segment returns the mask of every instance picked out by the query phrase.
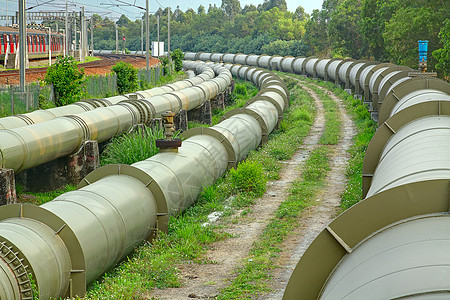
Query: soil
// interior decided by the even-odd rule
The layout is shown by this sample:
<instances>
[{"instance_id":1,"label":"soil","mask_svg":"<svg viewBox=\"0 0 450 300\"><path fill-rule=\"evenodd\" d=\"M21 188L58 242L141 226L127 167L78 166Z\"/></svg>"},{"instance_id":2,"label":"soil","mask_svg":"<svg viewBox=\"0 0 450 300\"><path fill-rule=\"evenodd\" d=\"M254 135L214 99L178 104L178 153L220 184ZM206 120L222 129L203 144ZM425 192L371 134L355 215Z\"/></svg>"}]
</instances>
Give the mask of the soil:
<instances>
[{"instance_id":1,"label":"soil","mask_svg":"<svg viewBox=\"0 0 450 300\"><path fill-rule=\"evenodd\" d=\"M288 195L288 189L293 181L301 175L300 170L303 162L308 158L310 153L317 146L325 125L324 111L322 101L314 92L299 81L300 85L313 97L317 108L317 114L311 129L303 144L290 160L285 161L279 180L270 182L264 196L257 200L256 204L251 207L251 212L244 217L240 217L240 212L235 213L235 222L228 222L226 231L234 237L213 244L207 252L204 259L214 263L200 264L182 264L178 266L182 279L182 288L156 289L148 296L160 299L214 299L224 287L228 286L235 276L234 271L246 260L249 251L273 216L275 211ZM337 214L339 203L339 196L345 187L345 168L348 158L347 151L350 146L355 130L351 120L346 113L341 100L329 91L330 97L338 103L342 118L342 124L341 128L342 138L338 145L332 146L331 169L326 179L326 185L320 193L316 204L303 212L301 216L302 226L286 239L282 246L283 251L279 259L275 264L279 266L273 274L274 278L270 287L274 292L267 295L262 295L257 299L281 299L291 274L301 256L309 245L320 232Z\"/></svg>"}]
</instances>

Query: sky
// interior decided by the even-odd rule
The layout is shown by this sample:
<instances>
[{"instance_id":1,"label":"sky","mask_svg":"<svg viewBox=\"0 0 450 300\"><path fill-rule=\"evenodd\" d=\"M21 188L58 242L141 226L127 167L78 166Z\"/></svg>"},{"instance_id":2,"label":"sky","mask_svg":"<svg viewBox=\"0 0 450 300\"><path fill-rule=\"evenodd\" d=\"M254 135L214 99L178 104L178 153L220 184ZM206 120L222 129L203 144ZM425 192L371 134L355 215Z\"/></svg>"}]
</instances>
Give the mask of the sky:
<instances>
[{"instance_id":1,"label":"sky","mask_svg":"<svg viewBox=\"0 0 450 300\"><path fill-rule=\"evenodd\" d=\"M145 8L145 0L68 0L69 8L70 11L80 11L80 7L84 5L88 16L94 13L98 13L103 16L107 16L111 19L118 19L123 13L132 20L134 20L142 15L143 10L132 6L123 6L120 2L124 2ZM150 12L156 11L159 7L163 8L169 6L174 9L179 5L181 10L185 11L189 8L196 10L201 4L207 9L211 3L221 6L222 0L212 0L208 1L202 0L179 1L167 0L150 0ZM25 7L38 6L29 11L64 11L66 0L30 0L26 2ZM306 12L310 14L315 9L320 9L322 5L323 0L286 0L288 10L293 11L300 5L304 7ZM18 9L18 0L0 0L0 14L5 15L8 10L8 15L13 15ZM240 0L241 8L248 4L253 4L256 6L265 0ZM5 25L6 21L0 21L0 25Z\"/></svg>"}]
</instances>

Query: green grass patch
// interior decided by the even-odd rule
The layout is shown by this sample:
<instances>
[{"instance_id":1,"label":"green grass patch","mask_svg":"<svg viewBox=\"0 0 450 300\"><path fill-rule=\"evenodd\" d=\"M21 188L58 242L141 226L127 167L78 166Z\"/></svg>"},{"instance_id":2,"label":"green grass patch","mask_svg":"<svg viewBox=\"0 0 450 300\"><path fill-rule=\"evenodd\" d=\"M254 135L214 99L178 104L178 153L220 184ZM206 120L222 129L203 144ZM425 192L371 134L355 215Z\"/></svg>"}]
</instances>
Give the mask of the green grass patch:
<instances>
[{"instance_id":1,"label":"green grass patch","mask_svg":"<svg viewBox=\"0 0 450 300\"><path fill-rule=\"evenodd\" d=\"M60 195L66 193L70 191L76 190L76 186L69 184L55 191L45 192L25 192L22 186L16 184L16 190L18 202L23 203L28 203L36 205L40 205L50 201L54 199Z\"/></svg>"},{"instance_id":2,"label":"green grass patch","mask_svg":"<svg viewBox=\"0 0 450 300\"><path fill-rule=\"evenodd\" d=\"M362 168L366 151L369 143L375 133L378 126L371 118L370 114L366 106L363 105L362 101L350 95L341 88L330 82L313 80L302 76L289 74L294 77L295 77L307 83L313 83L325 88L335 93L336 96L343 100L345 106L347 111L351 116L356 126L357 132L353 140L353 144L349 150L350 158L346 169L347 185L345 190L341 195L341 209L345 210L357 203L362 199Z\"/></svg>"},{"instance_id":3,"label":"green grass patch","mask_svg":"<svg viewBox=\"0 0 450 300\"><path fill-rule=\"evenodd\" d=\"M239 108L244 106L247 101L258 93L258 88L250 82L238 79L235 79L235 88L228 101L226 101L226 105L225 109L216 109L213 111L212 124L215 125L219 123L223 115L228 112L234 109Z\"/></svg>"},{"instance_id":4,"label":"green grass patch","mask_svg":"<svg viewBox=\"0 0 450 300\"><path fill-rule=\"evenodd\" d=\"M314 202L315 196L324 183L324 179L329 169L329 163L328 159L329 151L327 147L323 146L314 150L304 165L302 178L296 179L292 184L288 198L282 203L275 213L275 217L271 221L265 229L260 238L253 246L243 266L237 270L237 276L230 285L221 291L217 299L255 299L259 295L270 291L269 282L272 278L271 271L276 268L275 261L281 251L280 245L298 224L298 216L303 210Z\"/></svg>"},{"instance_id":5,"label":"green grass patch","mask_svg":"<svg viewBox=\"0 0 450 300\"><path fill-rule=\"evenodd\" d=\"M240 215L244 216L252 210L248 207L254 203L256 198L264 192L266 187L266 178L271 179L277 178L282 166L277 153L283 153L282 158L287 160L293 154L309 131L315 112L313 100L298 86L292 87L291 107L286 111L282 125L269 138L269 142L256 151L252 151L247 160L237 166L236 170L228 172L213 185L203 189L195 204L189 208L176 218L170 218L168 234L161 234L152 244L146 243L137 248L128 258L117 267L89 286L86 299L144 299L151 289L158 288L177 287L181 284L176 266L181 263L214 263L206 260L203 255L211 243L227 237L222 230L223 222L201 226L206 222L210 213L219 211L223 212L224 222L228 222L230 217L236 209L243 209ZM247 99L253 95L247 93Z\"/></svg>"},{"instance_id":6,"label":"green grass patch","mask_svg":"<svg viewBox=\"0 0 450 300\"><path fill-rule=\"evenodd\" d=\"M131 133L125 133L112 139L112 140L106 147L102 154L100 162L102 166L110 164L132 164L136 162L144 160L158 153L159 153L159 148L157 148L155 143L156 139L162 139L165 137L163 128L159 128L157 127L153 128L146 126L142 127L137 127L137 129ZM175 133L175 139L178 133Z\"/></svg>"}]
</instances>

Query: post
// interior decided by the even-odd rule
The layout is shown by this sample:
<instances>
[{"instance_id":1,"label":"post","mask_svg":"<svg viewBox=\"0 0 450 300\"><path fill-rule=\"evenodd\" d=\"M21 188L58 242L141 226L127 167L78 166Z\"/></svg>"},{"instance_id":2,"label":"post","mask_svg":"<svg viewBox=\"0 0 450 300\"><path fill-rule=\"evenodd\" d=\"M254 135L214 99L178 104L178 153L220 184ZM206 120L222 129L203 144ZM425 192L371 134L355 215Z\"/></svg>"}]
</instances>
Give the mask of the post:
<instances>
[{"instance_id":1,"label":"post","mask_svg":"<svg viewBox=\"0 0 450 300\"><path fill-rule=\"evenodd\" d=\"M146 19L146 70L149 70L149 0L146 0L146 11L145 15Z\"/></svg>"},{"instance_id":2,"label":"post","mask_svg":"<svg viewBox=\"0 0 450 300\"><path fill-rule=\"evenodd\" d=\"M159 60L160 52L160 44L159 46L160 41L160 37L159 33L160 29L159 22L160 18L158 14L157 19L157 41L158 45L157 48L158 58Z\"/></svg>"},{"instance_id":3,"label":"post","mask_svg":"<svg viewBox=\"0 0 450 300\"><path fill-rule=\"evenodd\" d=\"M86 45L85 40L86 35L85 30L85 19L84 6L81 6L80 19L80 61L84 61L85 59L85 49Z\"/></svg>"},{"instance_id":4,"label":"post","mask_svg":"<svg viewBox=\"0 0 450 300\"><path fill-rule=\"evenodd\" d=\"M52 56L51 51L52 53L51 48L52 47L51 40L51 27L48 27L48 35L49 33L48 37L49 41L48 45L49 59L49 66L51 66L51 59L52 58L51 54Z\"/></svg>"},{"instance_id":5,"label":"post","mask_svg":"<svg viewBox=\"0 0 450 300\"><path fill-rule=\"evenodd\" d=\"M25 6L25 0L19 0L19 54L20 84L20 91L25 93L25 83L26 77L25 73L26 63L26 22L25 13L26 15Z\"/></svg>"},{"instance_id":6,"label":"post","mask_svg":"<svg viewBox=\"0 0 450 300\"><path fill-rule=\"evenodd\" d=\"M92 15L91 17L91 56L94 57L94 44L93 39L94 23L94 19Z\"/></svg>"},{"instance_id":7,"label":"post","mask_svg":"<svg viewBox=\"0 0 450 300\"><path fill-rule=\"evenodd\" d=\"M171 68L171 57L170 52L171 54L170 47L170 7L168 7L168 54L169 64L169 68Z\"/></svg>"},{"instance_id":8,"label":"post","mask_svg":"<svg viewBox=\"0 0 450 300\"><path fill-rule=\"evenodd\" d=\"M115 27L116 33L115 31L116 35L116 51L114 52L118 53L118 27L117 23L115 23Z\"/></svg>"},{"instance_id":9,"label":"post","mask_svg":"<svg viewBox=\"0 0 450 300\"><path fill-rule=\"evenodd\" d=\"M77 19L78 18L74 17L74 49L73 56L75 59L76 54L75 54L77 46ZM75 13L74 11L74 14L76 17Z\"/></svg>"},{"instance_id":10,"label":"post","mask_svg":"<svg viewBox=\"0 0 450 300\"><path fill-rule=\"evenodd\" d=\"M144 41L143 34L143 23L144 23L142 19L141 26L141 54L145 53L144 52L143 47L143 39Z\"/></svg>"},{"instance_id":11,"label":"post","mask_svg":"<svg viewBox=\"0 0 450 300\"><path fill-rule=\"evenodd\" d=\"M68 56L69 54L69 47L68 36L69 32L68 27L68 4L66 0L65 15L65 46L64 44L65 50L65 56Z\"/></svg>"}]
</instances>

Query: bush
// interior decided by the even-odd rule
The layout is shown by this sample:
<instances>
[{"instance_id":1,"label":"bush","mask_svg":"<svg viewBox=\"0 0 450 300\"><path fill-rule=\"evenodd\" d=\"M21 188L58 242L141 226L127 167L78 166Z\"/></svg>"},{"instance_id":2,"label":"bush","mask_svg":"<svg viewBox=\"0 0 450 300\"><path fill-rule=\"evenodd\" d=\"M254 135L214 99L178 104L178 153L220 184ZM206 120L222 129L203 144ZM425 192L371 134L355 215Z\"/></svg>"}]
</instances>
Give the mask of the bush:
<instances>
[{"instance_id":1,"label":"bush","mask_svg":"<svg viewBox=\"0 0 450 300\"><path fill-rule=\"evenodd\" d=\"M246 160L238 165L237 169L231 169L229 175L230 181L232 185L236 192L251 193L258 197L262 196L266 190L267 178L265 175L262 165L255 161Z\"/></svg>"},{"instance_id":2,"label":"bush","mask_svg":"<svg viewBox=\"0 0 450 300\"><path fill-rule=\"evenodd\" d=\"M139 85L137 74L137 69L129 63L124 62L120 61L110 69L117 74L117 89L119 94L122 94L132 92L138 89Z\"/></svg>"},{"instance_id":3,"label":"bush","mask_svg":"<svg viewBox=\"0 0 450 300\"><path fill-rule=\"evenodd\" d=\"M85 93L84 92L83 86L85 79L84 69L79 69L73 57L70 56L64 57L59 56L55 64L48 68L44 81L47 84L53 84L54 90L55 102L56 106L62 106L79 101L81 100Z\"/></svg>"},{"instance_id":4,"label":"bush","mask_svg":"<svg viewBox=\"0 0 450 300\"><path fill-rule=\"evenodd\" d=\"M171 53L171 57L174 64L175 70L177 72L181 71L183 66L182 65L182 61L184 57L184 54L180 49L176 49Z\"/></svg>"}]
</instances>

